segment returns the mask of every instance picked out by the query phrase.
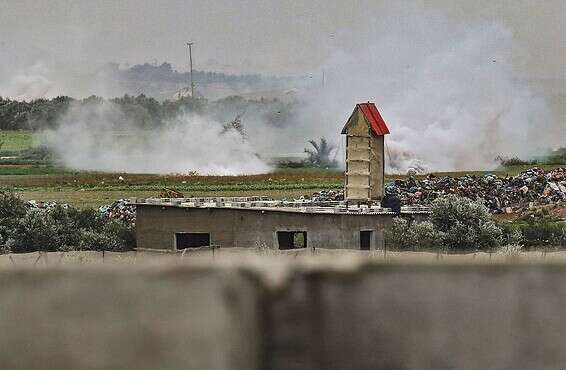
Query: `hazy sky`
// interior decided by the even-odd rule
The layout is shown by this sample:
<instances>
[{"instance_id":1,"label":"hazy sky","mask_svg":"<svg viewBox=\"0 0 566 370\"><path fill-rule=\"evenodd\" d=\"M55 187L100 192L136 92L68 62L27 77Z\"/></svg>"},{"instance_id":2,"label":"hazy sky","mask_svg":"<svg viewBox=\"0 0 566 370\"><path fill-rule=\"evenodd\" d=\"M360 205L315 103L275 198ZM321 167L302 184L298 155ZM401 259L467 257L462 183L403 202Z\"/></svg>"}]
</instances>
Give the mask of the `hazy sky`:
<instances>
[{"instance_id":1,"label":"hazy sky","mask_svg":"<svg viewBox=\"0 0 566 370\"><path fill-rule=\"evenodd\" d=\"M186 51L183 43L192 39L195 43L195 65L197 69L240 73L257 72L272 74L304 74L316 70L337 50L346 51L365 47L356 42L356 34L366 32L365 24L395 20L396 10L405 5L423 12L429 17L437 16L440 23L448 19L468 24L485 21L501 23L513 31L522 71L533 77L566 77L563 66L566 59L566 0L474 0L396 1L393 10L390 1L355 1L313 0L309 1L223 0L196 1L192 0L72 0L0 0L0 63L23 63L35 58L65 59L90 65L106 62L131 63L171 61L178 69L186 69ZM411 24L402 24L397 27L400 33L411 28Z\"/></svg>"}]
</instances>

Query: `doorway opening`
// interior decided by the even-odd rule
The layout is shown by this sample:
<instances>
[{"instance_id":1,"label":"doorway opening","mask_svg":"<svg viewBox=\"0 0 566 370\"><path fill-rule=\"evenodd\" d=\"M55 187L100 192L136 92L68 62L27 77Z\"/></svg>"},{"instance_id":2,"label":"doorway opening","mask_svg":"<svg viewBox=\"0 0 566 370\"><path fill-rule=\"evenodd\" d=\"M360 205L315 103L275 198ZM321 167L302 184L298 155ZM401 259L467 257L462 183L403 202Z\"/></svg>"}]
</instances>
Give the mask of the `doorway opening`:
<instances>
[{"instance_id":1,"label":"doorway opening","mask_svg":"<svg viewBox=\"0 0 566 370\"><path fill-rule=\"evenodd\" d=\"M370 250L371 248L371 242L373 234L373 231L369 231L363 230L365 231L360 231L360 250Z\"/></svg>"}]
</instances>

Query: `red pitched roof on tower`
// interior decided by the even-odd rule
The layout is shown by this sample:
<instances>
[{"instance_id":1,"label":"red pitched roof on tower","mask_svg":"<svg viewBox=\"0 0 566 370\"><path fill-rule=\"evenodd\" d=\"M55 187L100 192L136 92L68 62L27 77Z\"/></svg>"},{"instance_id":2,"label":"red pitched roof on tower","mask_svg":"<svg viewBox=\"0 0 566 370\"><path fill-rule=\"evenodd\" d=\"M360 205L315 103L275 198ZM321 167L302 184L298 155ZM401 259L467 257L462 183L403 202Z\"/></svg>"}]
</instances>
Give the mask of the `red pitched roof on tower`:
<instances>
[{"instance_id":1,"label":"red pitched roof on tower","mask_svg":"<svg viewBox=\"0 0 566 370\"><path fill-rule=\"evenodd\" d=\"M356 109L360 110L369 124L372 130L376 135L381 136L391 134L385 122L381 116L379 112L374 103L368 102L366 103L360 103L356 105ZM342 134L346 134L346 127L343 128Z\"/></svg>"},{"instance_id":2,"label":"red pitched roof on tower","mask_svg":"<svg viewBox=\"0 0 566 370\"><path fill-rule=\"evenodd\" d=\"M389 130L385 122L381 116L374 103L366 102L368 103L361 103L356 106L361 110L364 115L366 119L370 124L372 129L376 135L383 135L390 134Z\"/></svg>"}]
</instances>

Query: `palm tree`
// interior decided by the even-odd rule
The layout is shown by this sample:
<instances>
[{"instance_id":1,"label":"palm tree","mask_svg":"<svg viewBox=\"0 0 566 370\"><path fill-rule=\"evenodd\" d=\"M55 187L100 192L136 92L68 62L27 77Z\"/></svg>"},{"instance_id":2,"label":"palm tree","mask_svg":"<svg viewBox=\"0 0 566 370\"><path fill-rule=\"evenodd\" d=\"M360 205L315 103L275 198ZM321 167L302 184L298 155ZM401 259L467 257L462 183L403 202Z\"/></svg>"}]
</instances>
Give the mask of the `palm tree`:
<instances>
[{"instance_id":1,"label":"palm tree","mask_svg":"<svg viewBox=\"0 0 566 370\"><path fill-rule=\"evenodd\" d=\"M332 144L329 144L325 138L321 138L319 144L314 140L309 140L308 143L310 143L315 150L306 148L305 147L304 152L308 154L307 163L315 166L324 167L333 167L337 165L335 159L331 159L331 154L336 150L336 146Z\"/></svg>"}]
</instances>

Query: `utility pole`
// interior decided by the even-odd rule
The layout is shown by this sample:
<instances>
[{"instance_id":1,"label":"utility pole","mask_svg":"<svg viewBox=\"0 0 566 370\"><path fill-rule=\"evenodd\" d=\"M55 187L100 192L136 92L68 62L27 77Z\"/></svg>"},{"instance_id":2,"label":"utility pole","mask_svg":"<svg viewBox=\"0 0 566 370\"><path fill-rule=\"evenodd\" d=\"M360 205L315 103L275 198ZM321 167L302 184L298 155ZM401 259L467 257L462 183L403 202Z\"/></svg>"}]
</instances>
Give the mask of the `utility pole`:
<instances>
[{"instance_id":1,"label":"utility pole","mask_svg":"<svg viewBox=\"0 0 566 370\"><path fill-rule=\"evenodd\" d=\"M191 94L191 98L194 98L194 92L193 73L192 53L192 48L193 42L187 42L188 50L189 54L189 58L190 78L190 84Z\"/></svg>"}]
</instances>

